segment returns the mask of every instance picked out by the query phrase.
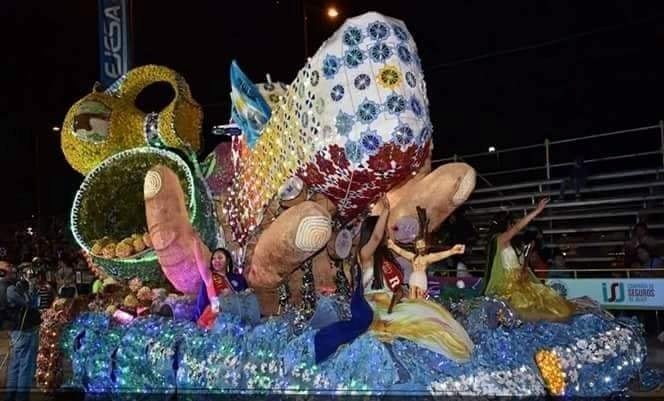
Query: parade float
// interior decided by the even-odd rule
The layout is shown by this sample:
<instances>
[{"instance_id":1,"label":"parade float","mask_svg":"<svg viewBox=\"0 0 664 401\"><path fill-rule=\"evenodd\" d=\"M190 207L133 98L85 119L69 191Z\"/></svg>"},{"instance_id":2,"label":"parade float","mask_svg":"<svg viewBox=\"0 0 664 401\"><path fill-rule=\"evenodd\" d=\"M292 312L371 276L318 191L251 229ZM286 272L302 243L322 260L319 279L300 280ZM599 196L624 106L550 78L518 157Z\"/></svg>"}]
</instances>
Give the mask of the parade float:
<instances>
[{"instance_id":1,"label":"parade float","mask_svg":"<svg viewBox=\"0 0 664 401\"><path fill-rule=\"evenodd\" d=\"M465 163L447 164L431 170L432 128L422 67L413 38L403 22L373 12L347 20L332 37L327 40L288 86L278 82L252 83L235 62L231 66L231 123L223 129L231 137L206 157L199 156L202 113L183 78L168 68L157 66L136 67L107 89L97 87L69 110L62 128L62 150L70 165L86 177L75 198L71 216L71 230L97 273L113 279L114 285L135 287L119 307L100 305L75 313L57 313L58 358L71 361L72 376L64 385L93 393L169 393L193 391L224 393L503 395L605 396L624 393L630 381L642 374L646 350L639 322L617 319L586 299L573 300L577 312L566 322L526 321L503 299L484 296L439 303L424 299L404 299L387 308L376 293L363 292L355 272L361 224L371 215L388 215L384 237L408 249L420 249L420 243L469 197L475 186L475 171ZM200 260L209 261L214 248L226 248L249 285L249 290L218 298L220 313L209 330L200 328L192 311L196 295L214 296L214 289L200 269ZM135 106L135 99L144 88L157 81L171 84L176 96L161 112L144 114ZM156 311L166 305L170 313L126 313L145 299L149 308L151 291L160 294ZM321 358L322 339L347 322L355 334L342 333L330 352ZM410 268L406 259L400 259L401 268Z\"/></svg>"}]
</instances>

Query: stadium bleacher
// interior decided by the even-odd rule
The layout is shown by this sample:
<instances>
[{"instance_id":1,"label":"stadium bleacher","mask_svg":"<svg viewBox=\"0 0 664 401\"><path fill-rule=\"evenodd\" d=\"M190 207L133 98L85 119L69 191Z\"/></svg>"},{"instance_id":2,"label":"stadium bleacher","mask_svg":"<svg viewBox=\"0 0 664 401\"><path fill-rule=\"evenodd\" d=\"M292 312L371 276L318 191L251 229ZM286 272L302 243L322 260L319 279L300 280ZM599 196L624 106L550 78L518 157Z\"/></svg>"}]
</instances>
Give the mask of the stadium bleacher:
<instances>
[{"instance_id":1,"label":"stadium bleacher","mask_svg":"<svg viewBox=\"0 0 664 401\"><path fill-rule=\"evenodd\" d=\"M480 237L464 260L470 269L478 271L484 268L487 225L493 215L508 210L516 217L523 215L542 197L549 197L553 200L534 223L544 232L544 248L558 248L565 252L568 265L575 269L589 269L622 268L623 247L634 225L639 222L646 222L652 235L664 246L664 122L656 125L557 141L547 141L543 144L530 145L464 156L455 156L435 161L434 165L456 160L470 163L478 172L477 188L467 202L465 215L479 232ZM574 189L567 187L565 200L559 199L560 189L575 156L568 148L577 142L582 143L586 155L585 162L590 171L586 185L580 191L579 197L575 197ZM611 145L617 140L640 143L641 148L624 148ZM553 156L552 149L561 144L567 146L558 159ZM543 161L531 156L543 149ZM499 165L517 168L497 169L495 159L500 159ZM523 160L535 160L535 166L524 165ZM510 158L516 162L510 164Z\"/></svg>"}]
</instances>

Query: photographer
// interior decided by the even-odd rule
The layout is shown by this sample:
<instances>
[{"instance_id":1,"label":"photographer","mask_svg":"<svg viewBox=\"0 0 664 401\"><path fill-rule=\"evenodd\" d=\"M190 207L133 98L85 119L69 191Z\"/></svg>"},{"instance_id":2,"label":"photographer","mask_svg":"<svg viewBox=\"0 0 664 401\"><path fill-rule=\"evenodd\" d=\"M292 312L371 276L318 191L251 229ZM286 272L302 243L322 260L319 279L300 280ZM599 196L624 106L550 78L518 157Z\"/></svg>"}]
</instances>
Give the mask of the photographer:
<instances>
[{"instance_id":1,"label":"photographer","mask_svg":"<svg viewBox=\"0 0 664 401\"><path fill-rule=\"evenodd\" d=\"M8 284L3 300L5 305L3 326L10 331L10 352L6 384L9 400L16 399L27 399L30 390L33 386L36 369L36 360L39 336L39 327L41 323L41 318L37 303L37 297L30 283L24 277L15 281L12 276L6 278ZM10 270L7 275L13 274Z\"/></svg>"}]
</instances>

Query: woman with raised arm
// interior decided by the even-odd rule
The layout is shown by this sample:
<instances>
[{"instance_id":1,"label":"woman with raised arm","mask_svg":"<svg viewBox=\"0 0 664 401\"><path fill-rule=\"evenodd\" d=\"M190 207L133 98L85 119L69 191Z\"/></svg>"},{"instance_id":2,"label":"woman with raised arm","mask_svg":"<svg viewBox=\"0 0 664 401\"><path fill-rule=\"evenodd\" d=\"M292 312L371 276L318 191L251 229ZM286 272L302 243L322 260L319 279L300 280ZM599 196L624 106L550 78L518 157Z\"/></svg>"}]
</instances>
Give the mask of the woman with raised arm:
<instances>
[{"instance_id":1,"label":"woman with raised arm","mask_svg":"<svg viewBox=\"0 0 664 401\"><path fill-rule=\"evenodd\" d=\"M197 309L200 314L197 320L198 325L203 328L209 329L213 326L217 316L220 312L220 306L219 297L229 295L236 292L229 280L227 274L233 271L232 260L230 252L224 248L219 248L212 252L211 259L208 264L203 258L200 248L198 245L194 247L194 253L200 274L203 280L197 299Z\"/></svg>"},{"instance_id":2,"label":"woman with raised arm","mask_svg":"<svg viewBox=\"0 0 664 401\"><path fill-rule=\"evenodd\" d=\"M543 211L549 200L544 198L538 204L536 208L520 220L514 222L509 214L500 217L492 220L490 230L492 234L488 247L487 275L484 276L486 284L483 294L505 299L524 320L534 321L538 320L561 321L567 320L574 312L575 306L559 295L556 291L541 283L526 264L527 257L526 252L519 253L511 243L515 236L521 231L537 216Z\"/></svg>"},{"instance_id":3,"label":"woman with raised arm","mask_svg":"<svg viewBox=\"0 0 664 401\"><path fill-rule=\"evenodd\" d=\"M383 240L384 234L389 216L390 203L385 195L379 201L382 210L379 216L371 216L367 217L362 225L360 235L360 240L358 250L358 261L362 271L362 284L364 288L378 289L383 288L383 278L381 266L382 261L388 254L384 245Z\"/></svg>"}]
</instances>

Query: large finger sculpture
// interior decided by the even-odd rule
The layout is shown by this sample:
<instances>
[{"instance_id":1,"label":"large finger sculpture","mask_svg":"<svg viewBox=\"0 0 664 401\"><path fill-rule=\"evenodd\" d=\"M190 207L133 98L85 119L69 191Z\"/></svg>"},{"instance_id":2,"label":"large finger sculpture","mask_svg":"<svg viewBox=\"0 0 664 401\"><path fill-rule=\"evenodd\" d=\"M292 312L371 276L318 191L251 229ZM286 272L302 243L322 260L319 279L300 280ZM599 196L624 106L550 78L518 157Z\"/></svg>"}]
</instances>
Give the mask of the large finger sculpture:
<instances>
[{"instance_id":1,"label":"large finger sculpture","mask_svg":"<svg viewBox=\"0 0 664 401\"><path fill-rule=\"evenodd\" d=\"M416 207L425 208L430 219L430 230L434 230L458 207L463 204L473 191L475 186L476 174L474 169L465 163L451 163L439 167L409 188L409 196L403 198L392 208L388 222L389 232L392 237L400 220L406 217L413 218L417 217Z\"/></svg>"},{"instance_id":2,"label":"large finger sculpture","mask_svg":"<svg viewBox=\"0 0 664 401\"><path fill-rule=\"evenodd\" d=\"M163 272L176 289L187 294L196 293L200 286L200 277L194 254L194 246L200 246L204 260L210 260L210 251L200 240L190 223L184 194L178 176L166 166L158 165L148 171L145 177L144 187L145 207L148 228L151 240Z\"/></svg>"},{"instance_id":3,"label":"large finger sculpture","mask_svg":"<svg viewBox=\"0 0 664 401\"><path fill-rule=\"evenodd\" d=\"M246 278L250 286L254 288L259 296L262 289L272 292L295 270L305 261L326 245L331 235L330 215L322 206L310 201L306 201L287 210L276 219L260 236L251 260L251 266ZM269 309L267 302L261 302L262 306Z\"/></svg>"}]
</instances>

